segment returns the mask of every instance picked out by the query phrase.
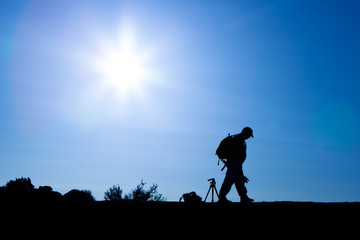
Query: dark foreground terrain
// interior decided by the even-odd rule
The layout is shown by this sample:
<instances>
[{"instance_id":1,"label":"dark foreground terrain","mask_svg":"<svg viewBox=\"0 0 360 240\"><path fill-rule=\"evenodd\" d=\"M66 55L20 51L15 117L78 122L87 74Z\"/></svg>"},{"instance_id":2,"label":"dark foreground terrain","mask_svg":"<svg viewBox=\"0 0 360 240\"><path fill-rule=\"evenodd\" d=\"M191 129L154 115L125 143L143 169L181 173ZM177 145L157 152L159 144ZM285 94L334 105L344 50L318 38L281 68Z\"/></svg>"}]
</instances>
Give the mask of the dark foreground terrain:
<instances>
[{"instance_id":1,"label":"dark foreground terrain","mask_svg":"<svg viewBox=\"0 0 360 240\"><path fill-rule=\"evenodd\" d=\"M270 235L275 236L289 234L288 238L293 238L308 235L313 237L318 236L355 236L359 228L360 203L325 203L303 202L258 202L245 206L238 203L225 204L211 203L203 203L193 204L174 202L144 202L122 201L116 202L104 201L92 202L70 201L35 201L31 202L2 202L2 218L6 224L2 228L23 229L27 226L34 231L41 231L41 229L68 229L79 230L84 234L91 234L95 232L126 234L145 235L150 234L148 237L154 236L152 234L170 234L172 238L188 232L190 235L196 233L203 233L208 236L216 235L221 236L228 233L238 234L239 238L245 233L253 236Z\"/></svg>"}]
</instances>

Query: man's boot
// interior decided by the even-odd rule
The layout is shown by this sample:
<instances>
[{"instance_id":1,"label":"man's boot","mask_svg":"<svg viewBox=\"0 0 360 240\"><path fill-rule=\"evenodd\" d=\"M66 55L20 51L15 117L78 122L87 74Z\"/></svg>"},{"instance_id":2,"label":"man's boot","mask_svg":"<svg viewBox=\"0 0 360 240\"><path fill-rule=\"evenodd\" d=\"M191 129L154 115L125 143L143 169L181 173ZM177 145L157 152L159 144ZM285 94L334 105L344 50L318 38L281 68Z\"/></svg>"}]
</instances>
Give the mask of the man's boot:
<instances>
[{"instance_id":1,"label":"man's boot","mask_svg":"<svg viewBox=\"0 0 360 240\"><path fill-rule=\"evenodd\" d=\"M253 202L255 200L250 198L246 195L242 196L241 197L241 203L245 204L249 204Z\"/></svg>"},{"instance_id":2,"label":"man's boot","mask_svg":"<svg viewBox=\"0 0 360 240\"><path fill-rule=\"evenodd\" d=\"M226 197L222 196L219 196L219 200L218 203L231 203L231 201L229 201Z\"/></svg>"}]
</instances>

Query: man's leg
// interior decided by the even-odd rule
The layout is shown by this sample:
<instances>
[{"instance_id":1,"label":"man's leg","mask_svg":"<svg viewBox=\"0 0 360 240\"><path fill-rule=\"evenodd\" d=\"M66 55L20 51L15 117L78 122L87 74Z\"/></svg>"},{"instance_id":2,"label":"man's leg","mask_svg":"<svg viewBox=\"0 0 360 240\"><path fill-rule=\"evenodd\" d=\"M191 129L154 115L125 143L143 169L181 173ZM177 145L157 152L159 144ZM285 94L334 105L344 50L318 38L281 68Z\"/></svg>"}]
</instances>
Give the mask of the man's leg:
<instances>
[{"instance_id":1,"label":"man's leg","mask_svg":"<svg viewBox=\"0 0 360 240\"><path fill-rule=\"evenodd\" d=\"M244 180L239 178L235 180L235 186L240 197L242 203L250 203L254 201L254 200L248 197L247 194L247 190L245 186L245 182Z\"/></svg>"},{"instance_id":2,"label":"man's leg","mask_svg":"<svg viewBox=\"0 0 360 240\"><path fill-rule=\"evenodd\" d=\"M228 168L224 181L221 187L219 194L219 201L225 200L226 198L226 196L230 191L233 184L234 183L230 172Z\"/></svg>"},{"instance_id":3,"label":"man's leg","mask_svg":"<svg viewBox=\"0 0 360 240\"><path fill-rule=\"evenodd\" d=\"M242 198L247 197L247 190L245 186L245 181L241 180L242 179L237 179L235 182L235 186L240 197Z\"/></svg>"}]
</instances>

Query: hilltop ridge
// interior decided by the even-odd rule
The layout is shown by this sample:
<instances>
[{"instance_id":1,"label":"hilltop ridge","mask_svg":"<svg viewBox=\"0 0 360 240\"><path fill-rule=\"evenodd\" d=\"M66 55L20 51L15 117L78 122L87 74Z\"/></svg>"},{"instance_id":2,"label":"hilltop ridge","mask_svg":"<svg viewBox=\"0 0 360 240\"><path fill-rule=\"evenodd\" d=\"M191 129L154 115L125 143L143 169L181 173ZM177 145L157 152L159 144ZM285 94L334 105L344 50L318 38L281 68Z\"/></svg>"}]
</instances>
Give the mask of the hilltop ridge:
<instances>
[{"instance_id":1,"label":"hilltop ridge","mask_svg":"<svg viewBox=\"0 0 360 240\"><path fill-rule=\"evenodd\" d=\"M2 209L6 209L3 219L7 219L4 229L15 226L15 229L22 229L30 225L29 229L55 229L59 232L68 232L75 233L82 237L99 233L111 236L129 231L136 236L148 236L155 233L170 233L174 236L213 236L235 236L232 234L250 234L254 237L275 236L285 236L287 239L290 232L292 237L301 236L307 237L342 236L353 236L358 230L358 218L360 211L360 202L329 203L309 202L256 202L249 205L243 205L239 203L222 204L216 203L204 203L192 204L180 202L147 202L125 201L98 201L94 202L74 201L33 201L23 202L0 202Z\"/></svg>"},{"instance_id":2,"label":"hilltop ridge","mask_svg":"<svg viewBox=\"0 0 360 240\"><path fill-rule=\"evenodd\" d=\"M216 203L206 203L202 202L198 203L170 202L166 201L160 202L115 201L97 201L93 202L79 201L53 201L43 200L41 201L24 201L6 202L2 204L6 209L11 210L10 213L15 213L19 216L27 214L35 214L45 216L49 218L57 216L72 216L73 218L86 219L111 218L124 219L129 222L136 221L140 218L146 218L149 216L154 219L169 219L174 220L191 216L191 221L209 218L229 218L239 216L250 218L255 218L260 217L265 218L271 216L274 218L286 217L291 219L305 217L310 221L309 216L321 220L326 221L329 216L357 217L360 212L360 202L345 202L333 203L311 202L293 202L289 201L279 202L255 202L248 205L244 205L240 203L230 203L224 204Z\"/></svg>"}]
</instances>

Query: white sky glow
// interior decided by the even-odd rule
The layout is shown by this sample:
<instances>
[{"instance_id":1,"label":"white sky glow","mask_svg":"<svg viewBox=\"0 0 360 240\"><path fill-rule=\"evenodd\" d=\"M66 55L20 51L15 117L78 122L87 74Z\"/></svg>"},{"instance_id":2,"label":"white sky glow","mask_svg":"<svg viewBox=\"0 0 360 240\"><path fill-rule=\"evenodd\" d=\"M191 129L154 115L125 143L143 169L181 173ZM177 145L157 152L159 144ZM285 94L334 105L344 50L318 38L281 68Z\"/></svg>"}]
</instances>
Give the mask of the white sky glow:
<instances>
[{"instance_id":1,"label":"white sky glow","mask_svg":"<svg viewBox=\"0 0 360 240\"><path fill-rule=\"evenodd\" d=\"M145 85L154 78L153 72L150 66L151 57L145 50L141 52L141 48L138 45L135 34L128 27L119 32L119 37L110 41L106 41L99 47L98 54L95 61L95 69L99 77L99 81L100 89L103 89L105 95L109 95L110 94L113 99L122 103L127 102L131 97L139 98L143 98L146 93Z\"/></svg>"}]
</instances>

